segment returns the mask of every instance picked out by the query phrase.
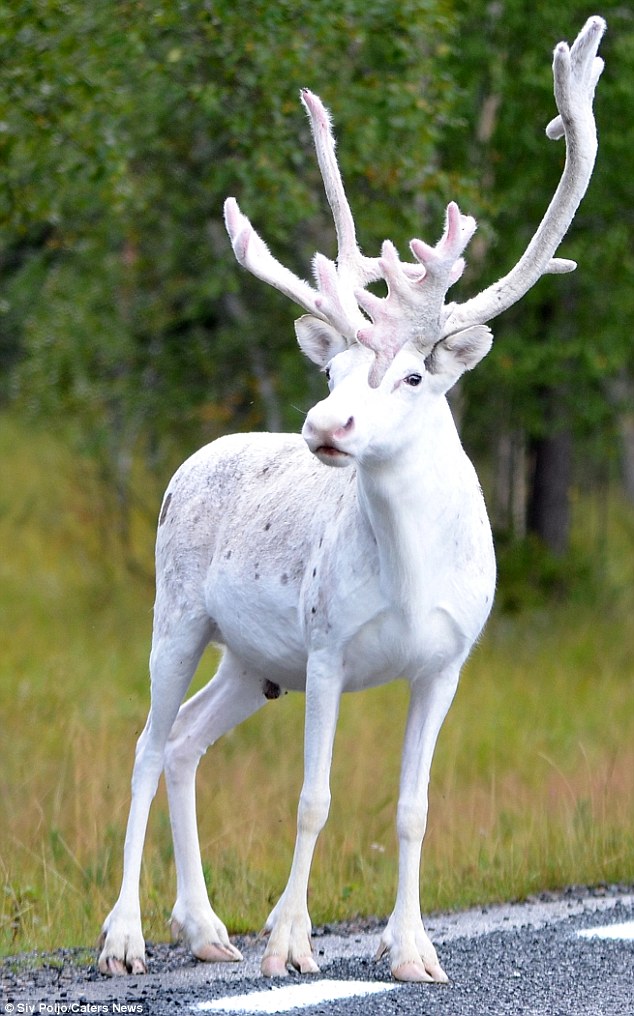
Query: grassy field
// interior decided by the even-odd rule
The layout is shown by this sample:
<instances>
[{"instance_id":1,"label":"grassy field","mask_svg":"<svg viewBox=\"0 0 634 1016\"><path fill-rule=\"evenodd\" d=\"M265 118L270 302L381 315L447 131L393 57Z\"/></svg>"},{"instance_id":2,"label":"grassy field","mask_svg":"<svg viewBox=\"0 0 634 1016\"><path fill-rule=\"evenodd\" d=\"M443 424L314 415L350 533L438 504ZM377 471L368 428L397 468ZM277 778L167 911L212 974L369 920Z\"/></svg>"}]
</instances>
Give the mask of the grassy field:
<instances>
[{"instance_id":1,"label":"grassy field","mask_svg":"<svg viewBox=\"0 0 634 1016\"><path fill-rule=\"evenodd\" d=\"M0 950L5 953L93 943L118 890L133 748L147 711L147 665L153 592L150 580L127 572L107 535L98 486L85 463L76 465L62 446L44 433L25 436L15 420L0 417L0 452L5 480L0 495L0 608L3 649L0 658ZM603 551L601 582L579 595L510 616L496 615L466 668L458 695L441 736L432 774L430 821L424 854L423 907L428 910L513 898L568 884L634 880L634 581L634 513L619 504L611 506L607 538L594 541ZM233 932L258 929L285 882L291 855L302 768L302 697L291 695L273 702L208 753L200 766L199 807L202 849L216 908ZM318 848L311 889L311 911L315 924L361 913L387 915L393 902L396 866L394 814L407 689L397 685L344 699L335 753L332 815ZM145 930L149 939L165 939L174 890L173 856L164 793L161 789L152 813L142 883ZM133 521L137 555L150 574L154 526L140 516ZM594 542L591 505L578 504L578 530ZM196 683L213 671L213 653L208 654Z\"/></svg>"}]
</instances>

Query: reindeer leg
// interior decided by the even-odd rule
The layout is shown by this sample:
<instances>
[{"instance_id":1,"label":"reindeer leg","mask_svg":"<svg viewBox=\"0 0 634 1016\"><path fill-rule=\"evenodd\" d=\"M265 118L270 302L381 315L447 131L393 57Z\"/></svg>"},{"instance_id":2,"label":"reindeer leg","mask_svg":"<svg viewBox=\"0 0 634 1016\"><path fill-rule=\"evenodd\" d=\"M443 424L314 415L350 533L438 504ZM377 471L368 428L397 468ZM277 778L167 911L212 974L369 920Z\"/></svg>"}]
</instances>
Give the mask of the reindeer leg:
<instances>
[{"instance_id":1,"label":"reindeer leg","mask_svg":"<svg viewBox=\"0 0 634 1016\"><path fill-rule=\"evenodd\" d=\"M376 959L389 952L392 974L396 979L406 981L447 981L434 948L424 928L420 908L419 884L421 852L427 817L429 776L433 753L439 731L455 693L459 675L459 666L454 666L430 678L423 676L413 682L404 743L399 800L397 814L397 829L399 841L399 871L397 897L394 910L383 933Z\"/></svg>"},{"instance_id":2,"label":"reindeer leg","mask_svg":"<svg viewBox=\"0 0 634 1016\"><path fill-rule=\"evenodd\" d=\"M247 671L227 650L213 679L181 707L171 732L166 751L165 768L177 872L177 899L172 913L171 924L174 937L181 937L188 942L194 955L202 961L237 961L243 958L240 953L230 942L225 926L211 907L204 880L196 820L195 779L199 760L211 744L260 708L266 702L261 679Z\"/></svg>"},{"instance_id":3,"label":"reindeer leg","mask_svg":"<svg viewBox=\"0 0 634 1016\"><path fill-rule=\"evenodd\" d=\"M317 973L319 969L312 955L311 936L311 923L307 905L308 882L312 860L318 836L326 821L330 805L329 777L341 690L338 683L327 676L328 667L319 668L309 663L306 692L305 737L304 753L305 757L304 781L299 801L295 849L288 883L279 901L269 916L265 926L270 935L261 965L262 973L267 976L286 976L288 963L302 973Z\"/></svg>"},{"instance_id":4,"label":"reindeer leg","mask_svg":"<svg viewBox=\"0 0 634 1016\"><path fill-rule=\"evenodd\" d=\"M145 973L145 945L142 931L139 892L139 882L143 847L149 812L163 767L165 745L179 708L209 638L209 618L196 616L185 619L175 615L170 625L166 627L155 624L150 662L152 703L145 728L138 740L132 779L132 797L124 848L124 872L119 898L103 925L100 940L99 968L103 974Z\"/></svg>"}]
</instances>

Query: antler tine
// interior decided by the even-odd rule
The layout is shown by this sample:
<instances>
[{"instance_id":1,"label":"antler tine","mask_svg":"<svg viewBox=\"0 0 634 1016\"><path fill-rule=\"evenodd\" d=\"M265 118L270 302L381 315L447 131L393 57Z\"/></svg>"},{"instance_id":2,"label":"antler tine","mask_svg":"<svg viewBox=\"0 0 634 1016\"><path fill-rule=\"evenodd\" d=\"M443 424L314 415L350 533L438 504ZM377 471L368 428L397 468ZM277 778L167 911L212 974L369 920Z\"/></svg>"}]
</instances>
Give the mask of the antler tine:
<instances>
[{"instance_id":1,"label":"antler tine","mask_svg":"<svg viewBox=\"0 0 634 1016\"><path fill-rule=\"evenodd\" d=\"M448 288L460 278L466 264L461 256L476 229L476 222L474 217L463 215L455 201L447 205L445 230L441 239L434 248L415 238L410 243L410 248L417 259L425 268L428 279L427 292L433 286L439 297L443 300Z\"/></svg>"},{"instance_id":2,"label":"antler tine","mask_svg":"<svg viewBox=\"0 0 634 1016\"><path fill-rule=\"evenodd\" d=\"M317 304L319 295L316 290L285 267L271 254L265 243L257 233L246 216L242 214L235 198L229 196L224 203L224 214L225 224L237 261L254 275L277 289L306 310L325 321L326 317L320 310Z\"/></svg>"},{"instance_id":3,"label":"antler tine","mask_svg":"<svg viewBox=\"0 0 634 1016\"><path fill-rule=\"evenodd\" d=\"M357 332L357 340L372 349L377 356L368 381L372 387L377 387L395 354L409 341L425 353L429 352L438 339L445 296L449 287L461 276L465 263L461 255L476 229L476 222L472 217L462 215L457 204L452 201L447 208L445 229L441 239L434 248L418 239L410 241L410 248L416 259L416 264L401 262L393 243L384 241L379 266L388 287L388 297L380 298L369 292L361 290L355 292L356 300L372 319Z\"/></svg>"},{"instance_id":4,"label":"antler tine","mask_svg":"<svg viewBox=\"0 0 634 1016\"><path fill-rule=\"evenodd\" d=\"M364 257L358 246L354 221L343 183L335 151L336 144L332 129L332 123L330 113L318 97L304 87L300 94L301 100L309 116L318 162L328 202L332 212L336 231L338 247L337 266L338 274L357 286L364 286L369 282L378 280L381 276L377 259Z\"/></svg>"},{"instance_id":5,"label":"antler tine","mask_svg":"<svg viewBox=\"0 0 634 1016\"><path fill-rule=\"evenodd\" d=\"M257 277L276 288L318 319L333 326L349 344L355 341L357 331L366 321L354 297L354 289L381 278L379 259L364 258L357 245L353 218L345 193L335 154L335 145L328 112L316 95L305 89L300 93L302 101L309 114L317 156L327 196L333 215L338 243L338 257L336 265L320 254L314 255L313 272L317 285L316 289L286 268L274 257L233 198L228 198L224 205L225 223L237 261Z\"/></svg>"},{"instance_id":6,"label":"antler tine","mask_svg":"<svg viewBox=\"0 0 634 1016\"><path fill-rule=\"evenodd\" d=\"M442 333L447 336L473 325L486 323L514 304L545 274L572 271L576 266L575 262L553 257L568 229L589 183L597 151L597 140L592 105L596 85L603 68L603 61L595 55L606 28L605 21L597 15L587 20L571 49L565 42L559 43L554 52L553 70L555 99L559 115L548 125L546 132L550 139L566 136L566 159L563 174L554 196L534 236L517 264L508 274L478 295L462 304L449 306Z\"/></svg>"}]
</instances>

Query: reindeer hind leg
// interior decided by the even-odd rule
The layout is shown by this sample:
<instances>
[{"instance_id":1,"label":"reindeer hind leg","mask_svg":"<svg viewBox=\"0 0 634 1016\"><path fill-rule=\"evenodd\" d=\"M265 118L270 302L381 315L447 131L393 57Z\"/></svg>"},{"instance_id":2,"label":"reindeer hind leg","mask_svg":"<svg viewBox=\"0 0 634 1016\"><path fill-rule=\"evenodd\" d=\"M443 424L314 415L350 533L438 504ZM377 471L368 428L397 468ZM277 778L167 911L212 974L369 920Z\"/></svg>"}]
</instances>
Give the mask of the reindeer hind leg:
<instances>
[{"instance_id":1,"label":"reindeer hind leg","mask_svg":"<svg viewBox=\"0 0 634 1016\"><path fill-rule=\"evenodd\" d=\"M217 671L209 683L181 707L169 737L166 753L165 768L177 872L177 898L172 914L172 934L187 941L196 958L208 962L241 960L241 954L230 942L225 926L212 909L205 884L198 835L196 813L195 780L199 761L209 746L260 708L267 700L268 682L245 667L227 649Z\"/></svg>"},{"instance_id":2,"label":"reindeer hind leg","mask_svg":"<svg viewBox=\"0 0 634 1016\"><path fill-rule=\"evenodd\" d=\"M146 969L144 940L141 921L139 888L142 854L149 812L163 768L166 743L180 706L210 636L210 621L206 615L192 613L186 617L174 612L168 624L155 621L150 662L152 702L146 725L137 743L132 780L132 796L124 846L123 878L119 898L103 924L100 942L99 970L103 973L113 975L145 973Z\"/></svg>"}]
</instances>

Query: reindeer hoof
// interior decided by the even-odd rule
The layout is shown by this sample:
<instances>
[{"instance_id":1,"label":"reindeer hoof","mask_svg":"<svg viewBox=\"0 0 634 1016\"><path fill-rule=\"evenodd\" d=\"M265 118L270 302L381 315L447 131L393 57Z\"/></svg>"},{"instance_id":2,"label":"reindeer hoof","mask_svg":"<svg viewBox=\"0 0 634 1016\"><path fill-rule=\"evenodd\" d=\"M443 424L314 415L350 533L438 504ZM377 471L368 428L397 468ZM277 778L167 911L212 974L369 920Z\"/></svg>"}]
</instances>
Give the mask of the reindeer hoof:
<instances>
[{"instance_id":1,"label":"reindeer hoof","mask_svg":"<svg viewBox=\"0 0 634 1016\"><path fill-rule=\"evenodd\" d=\"M115 977L126 976L127 974L136 975L143 975L147 973L147 966L143 959L138 957L130 959L126 962L114 956L101 954L98 965L101 973L106 975Z\"/></svg>"},{"instance_id":2,"label":"reindeer hoof","mask_svg":"<svg viewBox=\"0 0 634 1016\"><path fill-rule=\"evenodd\" d=\"M240 962L243 958L241 952L231 944L227 946L216 943L209 943L191 950L193 954L200 961L209 963L224 962Z\"/></svg>"},{"instance_id":3,"label":"reindeer hoof","mask_svg":"<svg viewBox=\"0 0 634 1016\"><path fill-rule=\"evenodd\" d=\"M109 918L105 924L96 946L101 950L98 962L98 967L101 973L113 977L127 976L127 974L142 975L147 973L147 968L145 960L145 944L140 930L132 929Z\"/></svg>"},{"instance_id":4,"label":"reindeer hoof","mask_svg":"<svg viewBox=\"0 0 634 1016\"><path fill-rule=\"evenodd\" d=\"M434 979L426 970L424 966L421 962L411 961L403 963L392 969L392 974L395 979L402 982L413 983L431 983Z\"/></svg>"},{"instance_id":5,"label":"reindeer hoof","mask_svg":"<svg viewBox=\"0 0 634 1016\"><path fill-rule=\"evenodd\" d=\"M288 972L285 959L281 956L276 954L268 955L265 954L261 962L261 973L266 977L284 977L288 976Z\"/></svg>"},{"instance_id":6,"label":"reindeer hoof","mask_svg":"<svg viewBox=\"0 0 634 1016\"><path fill-rule=\"evenodd\" d=\"M409 961L392 968L392 976L399 981L413 983L449 983L449 979L439 964L433 964L425 966L422 962Z\"/></svg>"}]
</instances>

